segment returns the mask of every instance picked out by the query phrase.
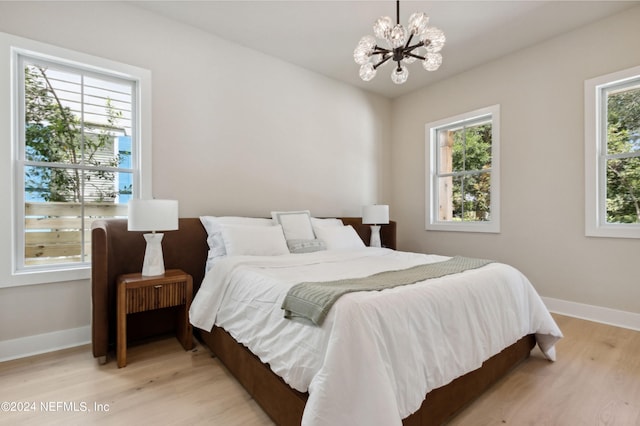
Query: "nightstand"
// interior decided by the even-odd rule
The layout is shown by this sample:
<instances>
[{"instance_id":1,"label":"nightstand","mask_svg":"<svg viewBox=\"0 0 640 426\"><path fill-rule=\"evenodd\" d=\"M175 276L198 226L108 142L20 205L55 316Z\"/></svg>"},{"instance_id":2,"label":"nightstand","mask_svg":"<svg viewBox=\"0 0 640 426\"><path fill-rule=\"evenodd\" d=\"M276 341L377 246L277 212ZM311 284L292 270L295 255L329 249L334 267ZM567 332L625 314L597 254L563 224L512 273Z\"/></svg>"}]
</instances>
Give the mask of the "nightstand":
<instances>
[{"instance_id":1,"label":"nightstand","mask_svg":"<svg viewBox=\"0 0 640 426\"><path fill-rule=\"evenodd\" d=\"M189 350L193 348L192 333L192 328L189 322L188 313L192 298L192 276L181 270L173 269L165 271L165 274L156 276L144 276L140 273L120 275L117 280L117 363L118 367L126 367L127 333L127 314L135 313L176 306L180 306L177 318L177 337L185 350Z\"/></svg>"}]
</instances>

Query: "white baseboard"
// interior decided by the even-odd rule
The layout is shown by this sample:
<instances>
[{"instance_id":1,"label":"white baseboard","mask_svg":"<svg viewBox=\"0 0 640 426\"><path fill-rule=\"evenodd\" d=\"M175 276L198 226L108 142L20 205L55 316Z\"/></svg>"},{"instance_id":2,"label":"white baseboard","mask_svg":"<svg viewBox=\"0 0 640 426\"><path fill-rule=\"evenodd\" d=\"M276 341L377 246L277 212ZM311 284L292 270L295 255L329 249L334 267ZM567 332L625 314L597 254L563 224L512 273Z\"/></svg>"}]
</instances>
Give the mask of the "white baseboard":
<instances>
[{"instance_id":1,"label":"white baseboard","mask_svg":"<svg viewBox=\"0 0 640 426\"><path fill-rule=\"evenodd\" d=\"M91 342L91 330L90 326L79 327L79 328L63 330L8 340L0 341L0 362L21 358L87 344Z\"/></svg>"},{"instance_id":2,"label":"white baseboard","mask_svg":"<svg viewBox=\"0 0 640 426\"><path fill-rule=\"evenodd\" d=\"M640 313L635 313L580 303L545 297L541 297L550 312L610 325L640 331Z\"/></svg>"}]
</instances>

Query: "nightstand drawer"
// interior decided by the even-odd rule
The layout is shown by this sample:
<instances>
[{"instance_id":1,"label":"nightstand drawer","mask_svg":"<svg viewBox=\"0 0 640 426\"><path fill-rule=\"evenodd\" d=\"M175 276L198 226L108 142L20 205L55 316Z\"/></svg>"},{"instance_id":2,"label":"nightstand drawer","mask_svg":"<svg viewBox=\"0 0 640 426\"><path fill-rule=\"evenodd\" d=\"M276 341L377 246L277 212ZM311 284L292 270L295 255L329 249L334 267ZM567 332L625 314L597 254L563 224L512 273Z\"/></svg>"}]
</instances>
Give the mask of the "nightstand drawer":
<instances>
[{"instance_id":1,"label":"nightstand drawer","mask_svg":"<svg viewBox=\"0 0 640 426\"><path fill-rule=\"evenodd\" d=\"M186 304L187 298L187 287L184 281L167 283L144 287L130 288L126 289L126 313L133 313Z\"/></svg>"}]
</instances>

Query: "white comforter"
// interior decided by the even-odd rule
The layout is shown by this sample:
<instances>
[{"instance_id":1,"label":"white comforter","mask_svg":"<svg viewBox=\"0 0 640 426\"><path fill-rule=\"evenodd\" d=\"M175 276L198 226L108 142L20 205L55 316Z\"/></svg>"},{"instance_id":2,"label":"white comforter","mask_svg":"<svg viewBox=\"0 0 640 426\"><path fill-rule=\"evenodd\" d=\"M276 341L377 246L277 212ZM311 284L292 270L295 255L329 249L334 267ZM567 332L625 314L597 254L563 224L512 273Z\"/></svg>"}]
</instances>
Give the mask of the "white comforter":
<instances>
[{"instance_id":1,"label":"white comforter","mask_svg":"<svg viewBox=\"0 0 640 426\"><path fill-rule=\"evenodd\" d=\"M378 292L358 292L343 296L334 304L321 328L284 319L281 305L289 287L303 281L322 281L365 276L386 270L407 268L418 264L442 261L449 257L368 248L354 251L331 251L270 257L234 256L221 260L206 276L191 306L190 315L192 325L210 331L214 324L224 328L239 342L246 346L292 387L309 395L302 422L303 426L340 425L394 426L419 408L426 393L480 366L484 361L527 334L536 333L538 345L549 359L555 359L554 343L563 336L529 281L518 271L508 265L493 263L479 269Z\"/></svg>"}]
</instances>

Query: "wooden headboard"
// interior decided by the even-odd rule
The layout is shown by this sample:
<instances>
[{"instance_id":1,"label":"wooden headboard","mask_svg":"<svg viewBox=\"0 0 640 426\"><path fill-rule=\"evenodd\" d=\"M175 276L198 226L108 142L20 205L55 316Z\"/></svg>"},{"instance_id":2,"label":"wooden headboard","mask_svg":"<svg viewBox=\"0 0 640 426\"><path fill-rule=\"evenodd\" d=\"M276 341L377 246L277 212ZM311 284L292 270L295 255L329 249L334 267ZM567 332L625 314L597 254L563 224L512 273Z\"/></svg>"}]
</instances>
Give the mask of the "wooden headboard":
<instances>
[{"instance_id":1,"label":"wooden headboard","mask_svg":"<svg viewBox=\"0 0 640 426\"><path fill-rule=\"evenodd\" d=\"M120 274L141 272L145 248L145 241L141 232L127 231L127 219L96 220L92 226L92 348L94 357L105 360L109 350L115 348L116 336L116 280ZM162 244L165 265L165 269L182 269L193 277L194 294L197 291L204 276L208 248L206 231L198 218L180 218L178 231L165 232ZM128 321L127 336L129 340L138 340L174 331L176 322L164 309L134 314ZM383 225L381 229L381 239L384 246L396 249L396 223L391 221L389 225ZM364 242L368 245L371 231L369 225L363 225L360 218L341 218L346 225L352 225ZM173 311L177 315L177 309L165 308Z\"/></svg>"}]
</instances>

